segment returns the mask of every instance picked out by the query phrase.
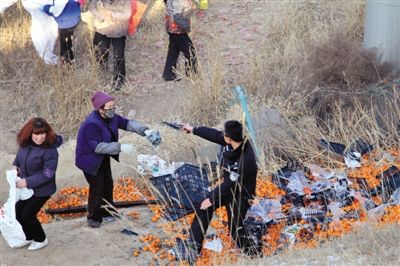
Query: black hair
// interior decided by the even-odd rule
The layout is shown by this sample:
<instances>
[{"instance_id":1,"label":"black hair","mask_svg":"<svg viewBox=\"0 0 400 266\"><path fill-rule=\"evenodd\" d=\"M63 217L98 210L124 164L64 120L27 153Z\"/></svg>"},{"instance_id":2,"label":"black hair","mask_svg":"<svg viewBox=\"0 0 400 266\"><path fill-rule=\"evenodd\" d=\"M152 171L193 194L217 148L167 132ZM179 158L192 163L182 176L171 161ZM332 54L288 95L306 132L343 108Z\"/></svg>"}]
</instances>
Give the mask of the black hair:
<instances>
[{"instance_id":1,"label":"black hair","mask_svg":"<svg viewBox=\"0 0 400 266\"><path fill-rule=\"evenodd\" d=\"M239 121L235 120L229 120L225 122L224 127L225 135L230 138L234 141L239 142L243 141L243 127L241 123Z\"/></svg>"}]
</instances>

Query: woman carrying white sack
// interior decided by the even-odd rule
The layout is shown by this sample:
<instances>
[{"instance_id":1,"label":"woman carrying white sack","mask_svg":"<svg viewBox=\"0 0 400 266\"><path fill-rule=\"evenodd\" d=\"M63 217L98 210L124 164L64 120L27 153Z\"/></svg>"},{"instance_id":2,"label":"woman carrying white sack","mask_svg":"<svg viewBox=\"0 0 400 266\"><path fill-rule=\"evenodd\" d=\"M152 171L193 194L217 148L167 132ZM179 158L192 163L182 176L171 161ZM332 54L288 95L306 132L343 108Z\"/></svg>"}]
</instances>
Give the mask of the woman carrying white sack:
<instances>
[{"instance_id":1,"label":"woman carrying white sack","mask_svg":"<svg viewBox=\"0 0 400 266\"><path fill-rule=\"evenodd\" d=\"M40 117L36 117L29 120L22 128L18 134L17 141L19 149L13 164L17 171L20 178L16 183L16 188L26 188L33 189L34 194L31 198L24 200L19 200L15 206L16 218L21 225L25 235L26 240L19 244L19 248L29 245L28 250L32 251L44 248L48 243L46 235L39 221L36 216L42 207L50 197L56 190L56 173L58 162L58 154L57 149L62 143L62 137L56 134L47 121Z\"/></svg>"}]
</instances>

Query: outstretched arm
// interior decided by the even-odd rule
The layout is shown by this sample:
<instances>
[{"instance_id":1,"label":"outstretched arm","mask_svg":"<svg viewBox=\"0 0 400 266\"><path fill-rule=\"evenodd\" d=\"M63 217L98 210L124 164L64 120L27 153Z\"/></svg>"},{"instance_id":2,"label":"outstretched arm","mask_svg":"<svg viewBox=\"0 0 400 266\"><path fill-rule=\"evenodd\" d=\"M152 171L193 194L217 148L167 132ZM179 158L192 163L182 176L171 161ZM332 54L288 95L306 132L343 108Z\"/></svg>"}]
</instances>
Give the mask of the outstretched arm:
<instances>
[{"instance_id":1,"label":"outstretched arm","mask_svg":"<svg viewBox=\"0 0 400 266\"><path fill-rule=\"evenodd\" d=\"M227 144L224 139L224 135L223 132L216 129L203 126L195 127L193 127L189 125L186 125L181 129L187 133L191 133L209 141L222 145L227 145Z\"/></svg>"}]
</instances>

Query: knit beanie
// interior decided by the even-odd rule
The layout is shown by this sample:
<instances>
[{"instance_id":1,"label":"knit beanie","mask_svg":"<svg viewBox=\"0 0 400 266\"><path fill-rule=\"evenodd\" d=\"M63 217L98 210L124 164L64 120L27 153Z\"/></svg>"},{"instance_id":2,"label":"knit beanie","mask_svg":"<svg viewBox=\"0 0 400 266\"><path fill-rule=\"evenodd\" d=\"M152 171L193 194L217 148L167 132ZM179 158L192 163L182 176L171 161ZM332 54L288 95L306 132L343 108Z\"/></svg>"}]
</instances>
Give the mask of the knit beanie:
<instances>
[{"instance_id":1,"label":"knit beanie","mask_svg":"<svg viewBox=\"0 0 400 266\"><path fill-rule=\"evenodd\" d=\"M95 92L91 99L92 103L93 106L95 110L99 110L102 106L108 102L115 100L113 99L115 98L109 95L104 92L100 91L96 91L98 92Z\"/></svg>"}]
</instances>

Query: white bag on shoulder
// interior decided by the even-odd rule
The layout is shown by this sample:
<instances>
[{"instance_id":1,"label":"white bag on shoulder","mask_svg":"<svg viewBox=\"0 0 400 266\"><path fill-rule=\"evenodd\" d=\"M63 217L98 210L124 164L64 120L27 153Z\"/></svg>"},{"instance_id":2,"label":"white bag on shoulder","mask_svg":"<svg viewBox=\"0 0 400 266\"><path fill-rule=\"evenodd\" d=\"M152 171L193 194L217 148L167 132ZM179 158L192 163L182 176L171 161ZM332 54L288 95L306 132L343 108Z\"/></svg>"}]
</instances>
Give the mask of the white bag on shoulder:
<instances>
[{"instance_id":1,"label":"white bag on shoulder","mask_svg":"<svg viewBox=\"0 0 400 266\"><path fill-rule=\"evenodd\" d=\"M17 170L8 170L7 173L7 180L10 186L9 197L5 204L1 207L0 212L0 228L1 234L11 248L21 245L19 244L26 240L26 238L21 226L16 219L15 206L16 202L20 200L25 200L29 198L33 195L33 190L25 188L21 189L16 187L17 175Z\"/></svg>"}]
</instances>

